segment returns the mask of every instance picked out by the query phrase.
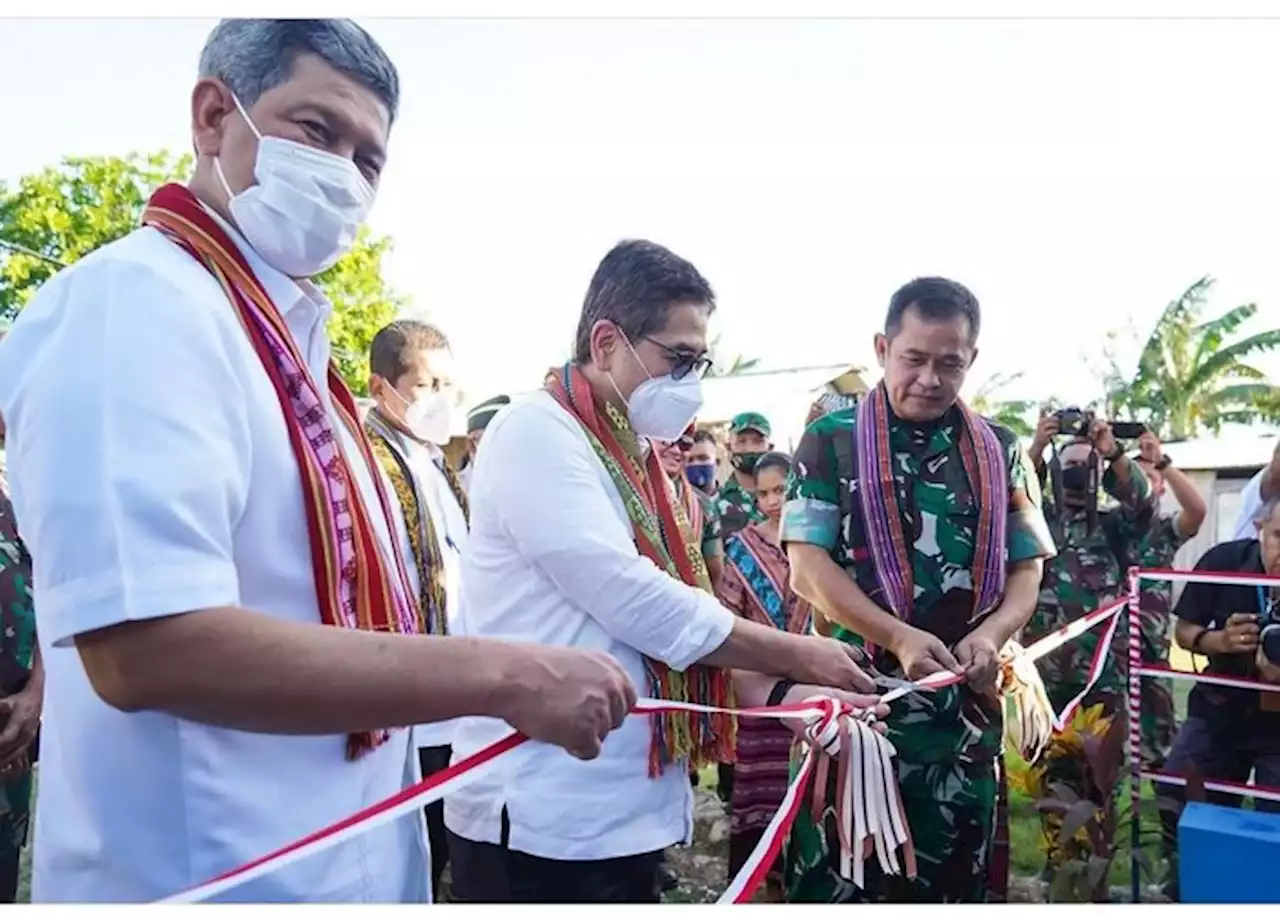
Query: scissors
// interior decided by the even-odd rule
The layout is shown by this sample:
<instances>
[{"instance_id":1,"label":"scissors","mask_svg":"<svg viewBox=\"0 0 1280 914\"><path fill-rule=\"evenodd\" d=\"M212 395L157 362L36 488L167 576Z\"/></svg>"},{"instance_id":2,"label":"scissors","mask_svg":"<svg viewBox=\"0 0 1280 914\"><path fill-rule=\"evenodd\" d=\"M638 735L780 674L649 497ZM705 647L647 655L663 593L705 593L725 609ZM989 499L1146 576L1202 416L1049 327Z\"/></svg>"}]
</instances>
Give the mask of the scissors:
<instances>
[{"instance_id":1,"label":"scissors","mask_svg":"<svg viewBox=\"0 0 1280 914\"><path fill-rule=\"evenodd\" d=\"M899 695L903 695L918 691L922 688L921 683L882 675L874 678L873 683L876 687L886 693L895 692Z\"/></svg>"}]
</instances>

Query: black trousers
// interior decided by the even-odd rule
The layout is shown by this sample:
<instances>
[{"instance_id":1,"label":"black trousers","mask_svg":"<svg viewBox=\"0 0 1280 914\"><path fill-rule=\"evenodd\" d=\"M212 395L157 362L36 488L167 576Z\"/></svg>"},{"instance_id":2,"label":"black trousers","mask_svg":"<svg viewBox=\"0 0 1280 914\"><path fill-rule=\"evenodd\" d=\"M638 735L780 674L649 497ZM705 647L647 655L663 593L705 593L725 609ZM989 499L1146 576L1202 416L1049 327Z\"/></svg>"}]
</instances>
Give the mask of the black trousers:
<instances>
[{"instance_id":1,"label":"black trousers","mask_svg":"<svg viewBox=\"0 0 1280 914\"><path fill-rule=\"evenodd\" d=\"M438 903L441 878L445 868L449 862L449 848L444 821L444 801L440 800L424 808L431 857L432 877L432 896ZM451 746L419 748L418 752L423 778L449 767L450 762Z\"/></svg>"},{"instance_id":2,"label":"black trousers","mask_svg":"<svg viewBox=\"0 0 1280 914\"><path fill-rule=\"evenodd\" d=\"M508 846L508 823L504 809L501 845L470 841L450 832L448 836L452 864L451 877L452 901L460 903L659 903L658 868L664 858L662 850L630 857L588 861L559 861L510 850Z\"/></svg>"},{"instance_id":3,"label":"black trousers","mask_svg":"<svg viewBox=\"0 0 1280 914\"><path fill-rule=\"evenodd\" d=\"M1189 716L1178 731L1166 762L1161 770L1169 774L1184 774L1192 767L1206 780L1225 780L1245 783L1252 772L1258 787L1280 787L1280 745L1256 738L1246 729L1225 730L1202 717ZM1177 902L1178 878L1177 827L1181 812L1166 808L1160 811L1162 848L1170 864L1170 882L1165 893ZM1205 796L1211 804L1240 808L1244 798L1209 790ZM1155 794L1180 803L1184 800L1184 787L1156 783ZM1276 801L1254 800L1255 810L1272 813L1280 812L1280 805Z\"/></svg>"}]
</instances>

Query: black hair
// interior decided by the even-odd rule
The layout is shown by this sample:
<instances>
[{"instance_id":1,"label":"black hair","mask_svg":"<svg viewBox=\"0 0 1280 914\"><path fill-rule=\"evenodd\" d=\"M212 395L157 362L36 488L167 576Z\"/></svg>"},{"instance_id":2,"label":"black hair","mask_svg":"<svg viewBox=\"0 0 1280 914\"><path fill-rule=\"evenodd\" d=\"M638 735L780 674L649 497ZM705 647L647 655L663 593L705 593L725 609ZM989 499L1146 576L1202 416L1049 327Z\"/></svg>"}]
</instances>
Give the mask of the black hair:
<instances>
[{"instance_id":1,"label":"black hair","mask_svg":"<svg viewBox=\"0 0 1280 914\"><path fill-rule=\"evenodd\" d=\"M715 435L709 429L697 429L694 434L693 439L694 443L704 442L710 442L718 449L719 445Z\"/></svg>"},{"instance_id":2,"label":"black hair","mask_svg":"<svg viewBox=\"0 0 1280 914\"><path fill-rule=\"evenodd\" d=\"M674 305L692 303L704 305L711 312L715 306L714 293L709 283L690 262L657 244L641 240L628 240L617 244L601 261L592 279L584 301L576 335L574 359L579 365L590 362L590 339L593 326L600 320L607 320L617 325L633 345L664 326L668 312Z\"/></svg>"},{"instance_id":3,"label":"black hair","mask_svg":"<svg viewBox=\"0 0 1280 914\"><path fill-rule=\"evenodd\" d=\"M780 469L785 476L791 472L791 458L783 452L771 451L761 456L757 461L754 474L757 478L765 470L773 468Z\"/></svg>"},{"instance_id":4,"label":"black hair","mask_svg":"<svg viewBox=\"0 0 1280 914\"><path fill-rule=\"evenodd\" d=\"M392 322L377 332L370 346L370 372L385 379L394 386L409 369L408 358L410 352L416 350L449 349L449 342L444 333L436 326L417 319L401 319Z\"/></svg>"},{"instance_id":5,"label":"black hair","mask_svg":"<svg viewBox=\"0 0 1280 914\"><path fill-rule=\"evenodd\" d=\"M957 317L964 317L969 325L969 340L971 344L977 341L981 323L980 305L971 291L960 283L940 277L925 277L915 279L898 289L891 298L885 321L884 334L891 339L900 331L904 315L913 308L921 319L932 322L948 321Z\"/></svg>"}]
</instances>

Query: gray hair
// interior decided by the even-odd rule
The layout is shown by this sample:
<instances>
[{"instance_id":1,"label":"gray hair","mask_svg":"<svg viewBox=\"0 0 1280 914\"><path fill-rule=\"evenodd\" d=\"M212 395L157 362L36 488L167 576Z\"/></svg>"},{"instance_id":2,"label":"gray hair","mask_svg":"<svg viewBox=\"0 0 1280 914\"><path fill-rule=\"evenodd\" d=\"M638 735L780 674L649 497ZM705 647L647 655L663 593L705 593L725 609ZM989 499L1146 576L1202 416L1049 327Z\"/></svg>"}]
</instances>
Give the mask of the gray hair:
<instances>
[{"instance_id":1,"label":"gray hair","mask_svg":"<svg viewBox=\"0 0 1280 914\"><path fill-rule=\"evenodd\" d=\"M233 91L246 108L252 107L262 94L291 79L294 60L300 54L315 54L331 67L369 89L387 106L392 123L396 117L400 92L398 73L388 56L371 36L353 21L345 19L223 19L210 34L199 59L199 77L218 79Z\"/></svg>"}]
</instances>

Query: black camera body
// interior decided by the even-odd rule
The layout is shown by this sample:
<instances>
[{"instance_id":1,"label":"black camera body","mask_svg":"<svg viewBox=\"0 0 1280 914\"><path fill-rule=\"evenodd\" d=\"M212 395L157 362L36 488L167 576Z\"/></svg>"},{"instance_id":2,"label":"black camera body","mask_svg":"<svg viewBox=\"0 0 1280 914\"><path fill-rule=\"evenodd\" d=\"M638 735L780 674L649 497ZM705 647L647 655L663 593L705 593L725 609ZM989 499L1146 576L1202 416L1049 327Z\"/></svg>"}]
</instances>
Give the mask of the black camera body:
<instances>
[{"instance_id":1,"label":"black camera body","mask_svg":"<svg viewBox=\"0 0 1280 914\"><path fill-rule=\"evenodd\" d=\"M1058 421L1060 434L1086 439L1097 415L1092 411L1071 407L1058 410L1053 415ZM1144 423L1117 420L1107 420L1114 437L1120 440L1136 440L1147 431Z\"/></svg>"},{"instance_id":2,"label":"black camera body","mask_svg":"<svg viewBox=\"0 0 1280 914\"><path fill-rule=\"evenodd\" d=\"M1260 600L1260 611L1257 621L1259 629L1259 644L1263 654L1269 663L1275 665L1280 665L1280 600L1274 599L1268 600Z\"/></svg>"}]
</instances>

